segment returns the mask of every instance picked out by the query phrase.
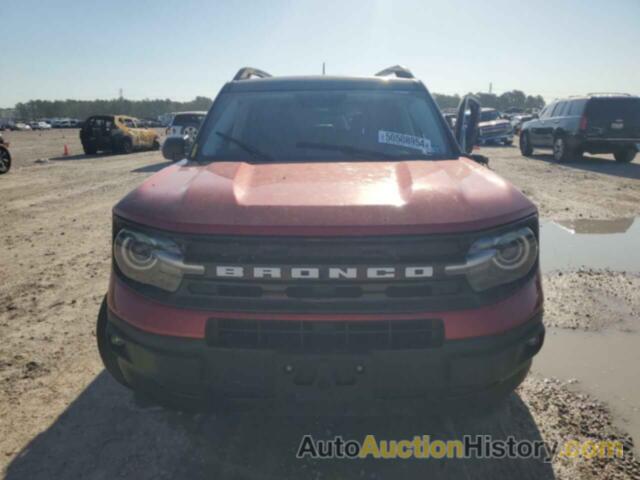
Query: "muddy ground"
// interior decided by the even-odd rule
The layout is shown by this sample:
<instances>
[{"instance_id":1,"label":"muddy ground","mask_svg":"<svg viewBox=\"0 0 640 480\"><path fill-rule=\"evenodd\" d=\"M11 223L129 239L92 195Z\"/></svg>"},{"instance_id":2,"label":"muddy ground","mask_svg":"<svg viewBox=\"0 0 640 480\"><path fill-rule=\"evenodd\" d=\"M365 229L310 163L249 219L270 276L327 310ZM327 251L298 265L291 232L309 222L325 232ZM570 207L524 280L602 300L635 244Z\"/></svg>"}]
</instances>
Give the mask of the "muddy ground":
<instances>
[{"instance_id":1,"label":"muddy ground","mask_svg":"<svg viewBox=\"0 0 640 480\"><path fill-rule=\"evenodd\" d=\"M631 453L618 460L573 460L558 458L548 464L538 460L296 461L295 452L303 434L311 433L322 439L337 436L361 438L369 432L385 438L409 438L426 433L443 439L471 433L552 441L621 438L630 452L634 441L621 427L626 423L607 403L609 399L587 395L591 390L580 382L549 379L537 369L497 412L484 416L430 415L426 412L346 418L329 415L284 416L271 412L224 412L195 416L171 412L138 402L103 371L95 346L94 324L98 307L108 283L110 242L110 209L116 201L154 172L168 165L156 151L123 156L83 157L75 130L3 133L12 144L15 168L0 179L3 212L0 221L0 364L0 464L7 479L61 478L369 478L640 478L640 466ZM550 220L631 218L640 214L640 160L621 166L606 155L559 167L547 154L524 160L515 148L482 148L491 159L491 167L516 184L538 204L542 217ZM600 270L545 272L547 299L546 323L556 329L637 331L640 302L640 281L634 272ZM66 142L72 155L60 159ZM638 365L629 365L634 377L637 381Z\"/></svg>"}]
</instances>

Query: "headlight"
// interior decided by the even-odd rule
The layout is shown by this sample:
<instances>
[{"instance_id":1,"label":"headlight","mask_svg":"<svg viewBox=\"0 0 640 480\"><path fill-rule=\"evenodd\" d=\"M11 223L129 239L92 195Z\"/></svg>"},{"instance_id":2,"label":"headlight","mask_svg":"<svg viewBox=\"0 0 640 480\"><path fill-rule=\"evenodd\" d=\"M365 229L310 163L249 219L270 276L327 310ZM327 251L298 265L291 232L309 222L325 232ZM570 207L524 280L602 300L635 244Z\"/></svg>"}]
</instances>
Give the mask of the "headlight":
<instances>
[{"instance_id":1,"label":"headlight","mask_svg":"<svg viewBox=\"0 0 640 480\"><path fill-rule=\"evenodd\" d=\"M184 264L183 254L179 246L171 240L146 234L126 228L118 232L115 238L113 248L114 258L118 267L123 274L134 281L156 287L167 291L174 292L178 289L185 274L204 274L204 266Z\"/></svg>"},{"instance_id":2,"label":"headlight","mask_svg":"<svg viewBox=\"0 0 640 480\"><path fill-rule=\"evenodd\" d=\"M478 240L471 246L464 264L446 267L446 274L451 275L465 274L472 288L476 291L482 291L496 286L513 282L527 275L538 259L538 245L536 237L531 228L524 227L517 230Z\"/></svg>"}]
</instances>

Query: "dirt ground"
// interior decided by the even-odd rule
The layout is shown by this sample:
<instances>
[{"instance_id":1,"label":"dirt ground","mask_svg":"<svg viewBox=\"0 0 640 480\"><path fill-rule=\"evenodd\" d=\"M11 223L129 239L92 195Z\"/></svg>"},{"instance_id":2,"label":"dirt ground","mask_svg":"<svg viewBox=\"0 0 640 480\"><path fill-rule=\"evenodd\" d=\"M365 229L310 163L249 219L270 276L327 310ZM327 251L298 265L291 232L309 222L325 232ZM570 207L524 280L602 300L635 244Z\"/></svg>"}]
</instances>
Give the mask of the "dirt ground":
<instances>
[{"instance_id":1,"label":"dirt ground","mask_svg":"<svg viewBox=\"0 0 640 480\"><path fill-rule=\"evenodd\" d=\"M427 411L411 415L373 415L347 418L328 415L283 416L272 412L219 412L215 414L186 415L143 404L104 373L95 346L95 319L109 276L111 208L122 196L167 164L158 152L142 152L130 156L82 156L76 130L45 132L3 132L12 145L14 169L0 178L3 212L0 221L0 353L0 464L6 479L64 478L237 478L486 478L640 478L640 465L631 452L634 440L620 428L606 405L562 381L531 374L517 392L495 412L484 416L429 416ZM447 439L467 433L555 441L575 439L623 439L628 450L623 459L601 460L555 458L550 464L537 460L300 461L294 457L302 435L309 433L321 439L340 435L359 439L371 432L382 438L408 438L424 434ZM584 218L608 219L640 215L640 160L621 166L606 155L567 165L555 165L548 154L524 159L515 148L482 148L481 152L491 157L491 167L517 185L538 204L542 218L557 220ZM545 274L548 325L560 328L599 330L613 327L635 331L640 311L640 281L634 272L552 272ZM70 150L70 157L61 157L65 143Z\"/></svg>"}]
</instances>

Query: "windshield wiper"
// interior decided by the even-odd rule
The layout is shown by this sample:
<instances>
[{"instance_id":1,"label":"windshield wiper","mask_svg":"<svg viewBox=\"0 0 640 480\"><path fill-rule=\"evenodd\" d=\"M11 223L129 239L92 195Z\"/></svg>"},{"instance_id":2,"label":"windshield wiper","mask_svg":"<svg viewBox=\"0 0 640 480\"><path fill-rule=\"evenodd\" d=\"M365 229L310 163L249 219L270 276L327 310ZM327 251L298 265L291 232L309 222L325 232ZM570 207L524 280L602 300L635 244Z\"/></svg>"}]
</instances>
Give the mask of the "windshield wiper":
<instances>
[{"instance_id":1,"label":"windshield wiper","mask_svg":"<svg viewBox=\"0 0 640 480\"><path fill-rule=\"evenodd\" d=\"M304 148L326 150L337 151L352 155L359 155L375 157L380 157L390 159L398 159L405 158L413 154L409 154L397 155L379 151L360 148L342 144L331 144L311 142L298 142L296 145L297 148ZM424 154L415 154L419 156L424 156Z\"/></svg>"},{"instance_id":2,"label":"windshield wiper","mask_svg":"<svg viewBox=\"0 0 640 480\"><path fill-rule=\"evenodd\" d=\"M268 161L269 162L275 162L274 158L270 155L261 151L250 145L249 145L238 139L225 133L216 130L215 134L221 137L226 140L235 144L256 158Z\"/></svg>"}]
</instances>

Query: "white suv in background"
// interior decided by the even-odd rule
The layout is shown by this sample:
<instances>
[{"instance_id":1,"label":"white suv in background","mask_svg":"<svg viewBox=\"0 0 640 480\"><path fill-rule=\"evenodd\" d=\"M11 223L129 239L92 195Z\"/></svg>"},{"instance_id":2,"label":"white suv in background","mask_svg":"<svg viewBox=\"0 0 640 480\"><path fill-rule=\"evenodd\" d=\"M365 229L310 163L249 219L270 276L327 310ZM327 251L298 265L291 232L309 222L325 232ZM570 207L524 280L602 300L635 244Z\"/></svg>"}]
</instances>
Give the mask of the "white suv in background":
<instances>
[{"instance_id":1,"label":"white suv in background","mask_svg":"<svg viewBox=\"0 0 640 480\"><path fill-rule=\"evenodd\" d=\"M170 124L166 131L166 135L169 137L176 136L182 136L187 135L191 141L194 139L207 112L203 111L194 111L190 112L182 112L174 113Z\"/></svg>"}]
</instances>

